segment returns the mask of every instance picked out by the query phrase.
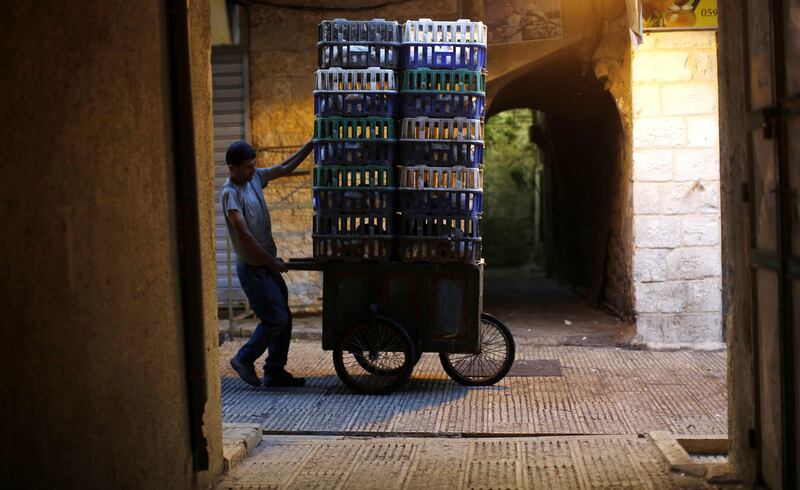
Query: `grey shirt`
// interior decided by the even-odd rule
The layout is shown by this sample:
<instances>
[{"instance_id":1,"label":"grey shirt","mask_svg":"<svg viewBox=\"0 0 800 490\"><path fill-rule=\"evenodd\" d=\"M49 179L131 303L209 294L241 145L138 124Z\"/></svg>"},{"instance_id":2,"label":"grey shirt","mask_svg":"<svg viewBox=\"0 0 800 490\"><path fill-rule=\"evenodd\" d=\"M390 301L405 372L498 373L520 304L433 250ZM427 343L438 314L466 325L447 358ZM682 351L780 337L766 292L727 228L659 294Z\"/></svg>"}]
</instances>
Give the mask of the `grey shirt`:
<instances>
[{"instance_id":1,"label":"grey shirt","mask_svg":"<svg viewBox=\"0 0 800 490\"><path fill-rule=\"evenodd\" d=\"M277 256L277 248L272 235L270 213L262 191L268 184L267 169L256 169L256 173L251 181L241 185L234 184L229 177L222 188L220 197L223 212L234 249L237 254L239 262L246 262L242 257L242 249L236 238L228 213L232 210L237 210L242 213L248 229L262 248L273 257Z\"/></svg>"}]
</instances>

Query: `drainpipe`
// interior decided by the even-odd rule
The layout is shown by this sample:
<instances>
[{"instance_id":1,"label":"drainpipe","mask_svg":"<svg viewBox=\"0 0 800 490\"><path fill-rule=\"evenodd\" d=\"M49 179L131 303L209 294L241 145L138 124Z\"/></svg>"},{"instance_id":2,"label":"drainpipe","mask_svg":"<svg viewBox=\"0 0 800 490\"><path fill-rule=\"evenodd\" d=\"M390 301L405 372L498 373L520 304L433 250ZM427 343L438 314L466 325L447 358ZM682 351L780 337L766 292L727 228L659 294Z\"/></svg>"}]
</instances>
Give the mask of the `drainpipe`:
<instances>
[{"instance_id":1,"label":"drainpipe","mask_svg":"<svg viewBox=\"0 0 800 490\"><path fill-rule=\"evenodd\" d=\"M204 411L207 399L204 320L200 239L200 226L197 190L197 177L192 100L189 23L188 18L188 0L166 0L168 44L168 62L170 82L170 102L175 180L180 281L186 375L188 398L190 440L194 472L209 469L208 443L203 430Z\"/></svg>"}]
</instances>

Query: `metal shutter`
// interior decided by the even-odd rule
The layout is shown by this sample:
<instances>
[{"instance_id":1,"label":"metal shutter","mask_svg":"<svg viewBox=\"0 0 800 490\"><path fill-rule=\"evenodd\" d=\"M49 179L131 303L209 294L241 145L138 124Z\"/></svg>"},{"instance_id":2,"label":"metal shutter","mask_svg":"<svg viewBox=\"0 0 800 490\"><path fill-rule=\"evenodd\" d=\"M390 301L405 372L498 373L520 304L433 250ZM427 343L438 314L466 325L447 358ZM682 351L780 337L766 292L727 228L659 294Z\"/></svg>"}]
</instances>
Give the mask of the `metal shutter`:
<instances>
[{"instance_id":1,"label":"metal shutter","mask_svg":"<svg viewBox=\"0 0 800 490\"><path fill-rule=\"evenodd\" d=\"M220 308L227 308L230 300L234 308L246 305L246 299L239 283L235 268L236 256L230 244L225 221L219 200L219 192L228 175L228 171L225 161L225 152L229 144L237 140L247 140L249 135L249 107L247 55L245 50L239 47L226 47L212 47L213 120L214 124L215 193L216 227L217 294Z\"/></svg>"}]
</instances>

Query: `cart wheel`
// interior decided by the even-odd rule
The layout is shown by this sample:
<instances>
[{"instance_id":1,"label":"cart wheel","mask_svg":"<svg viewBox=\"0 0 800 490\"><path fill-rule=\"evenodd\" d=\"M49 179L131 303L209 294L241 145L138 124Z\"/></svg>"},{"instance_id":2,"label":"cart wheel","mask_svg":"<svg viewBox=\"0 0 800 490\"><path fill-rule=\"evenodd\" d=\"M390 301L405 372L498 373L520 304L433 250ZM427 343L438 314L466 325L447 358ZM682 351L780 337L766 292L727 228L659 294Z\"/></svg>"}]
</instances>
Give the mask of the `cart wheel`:
<instances>
[{"instance_id":1,"label":"cart wheel","mask_svg":"<svg viewBox=\"0 0 800 490\"><path fill-rule=\"evenodd\" d=\"M487 386L495 384L505 376L513 364L515 353L515 344L509 328L498 319L486 313L482 313L480 325L480 344L481 352L477 354L461 354L439 353L443 368L451 378L462 385L475 386Z\"/></svg>"},{"instance_id":2,"label":"cart wheel","mask_svg":"<svg viewBox=\"0 0 800 490\"><path fill-rule=\"evenodd\" d=\"M337 374L344 384L356 392L370 394L387 394L399 388L410 376L415 363L415 351L410 335L402 326L384 317L378 316L373 325L368 323L356 326L346 331L333 352L333 361Z\"/></svg>"},{"instance_id":3,"label":"cart wheel","mask_svg":"<svg viewBox=\"0 0 800 490\"><path fill-rule=\"evenodd\" d=\"M368 352L363 355L360 353L353 353L353 356L361 367L372 374L387 374L391 375L399 372L397 368L386 371L375 362L381 358L379 352ZM422 353L423 352L419 351L415 354L412 370L420 360Z\"/></svg>"}]
</instances>

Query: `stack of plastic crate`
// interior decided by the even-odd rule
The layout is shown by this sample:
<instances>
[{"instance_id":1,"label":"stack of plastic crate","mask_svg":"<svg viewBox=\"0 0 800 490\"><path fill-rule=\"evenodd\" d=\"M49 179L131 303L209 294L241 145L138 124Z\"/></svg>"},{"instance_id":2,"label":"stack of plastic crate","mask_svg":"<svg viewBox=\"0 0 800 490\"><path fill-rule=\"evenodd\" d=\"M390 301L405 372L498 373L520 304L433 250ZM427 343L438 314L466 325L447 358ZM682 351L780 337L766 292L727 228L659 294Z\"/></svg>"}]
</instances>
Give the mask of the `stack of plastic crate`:
<instances>
[{"instance_id":1,"label":"stack of plastic crate","mask_svg":"<svg viewBox=\"0 0 800 490\"><path fill-rule=\"evenodd\" d=\"M396 148L395 119L398 90L395 71L399 66L401 32L399 24L378 19L370 21L336 20L322 22L319 27L318 57L319 61L314 94L316 115L314 141L315 166L313 184L314 219L313 228L313 254L319 260L390 260L392 253L394 202L394 168Z\"/></svg>"},{"instance_id":2,"label":"stack of plastic crate","mask_svg":"<svg viewBox=\"0 0 800 490\"><path fill-rule=\"evenodd\" d=\"M459 262L474 263L480 260L481 244L480 224L482 209L483 122L485 107L486 28L483 23L466 20L443 22L422 19L405 23L402 48L405 68L401 90L403 118L401 128L398 203L400 222L398 253L401 260L412 262Z\"/></svg>"}]
</instances>

